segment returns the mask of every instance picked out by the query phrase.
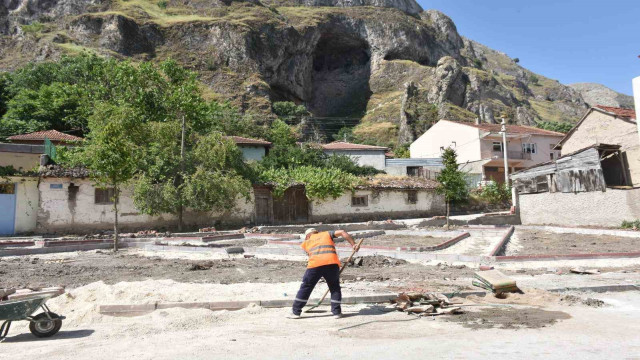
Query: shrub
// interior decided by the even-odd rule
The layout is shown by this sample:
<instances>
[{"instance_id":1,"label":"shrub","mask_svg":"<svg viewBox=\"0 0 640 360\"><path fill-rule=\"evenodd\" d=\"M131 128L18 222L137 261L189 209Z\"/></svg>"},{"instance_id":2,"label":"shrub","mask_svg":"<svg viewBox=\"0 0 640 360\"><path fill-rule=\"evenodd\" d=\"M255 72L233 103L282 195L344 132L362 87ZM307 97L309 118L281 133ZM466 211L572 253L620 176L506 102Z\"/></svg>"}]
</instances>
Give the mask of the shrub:
<instances>
[{"instance_id":1,"label":"shrub","mask_svg":"<svg viewBox=\"0 0 640 360\"><path fill-rule=\"evenodd\" d=\"M41 23L37 21L27 25L22 25L21 28L25 33L37 33L41 32L44 28L44 24Z\"/></svg>"},{"instance_id":2,"label":"shrub","mask_svg":"<svg viewBox=\"0 0 640 360\"><path fill-rule=\"evenodd\" d=\"M168 5L168 1L164 0L162 0L157 2L158 7L160 7L162 9L166 9Z\"/></svg>"},{"instance_id":3,"label":"shrub","mask_svg":"<svg viewBox=\"0 0 640 360\"><path fill-rule=\"evenodd\" d=\"M520 59L519 58L515 58L512 60L516 63L519 63L520 61Z\"/></svg>"},{"instance_id":4,"label":"shrub","mask_svg":"<svg viewBox=\"0 0 640 360\"><path fill-rule=\"evenodd\" d=\"M479 59L474 59L473 62L474 64L477 68L482 69L483 67L482 61Z\"/></svg>"},{"instance_id":5,"label":"shrub","mask_svg":"<svg viewBox=\"0 0 640 360\"><path fill-rule=\"evenodd\" d=\"M537 75L533 74L531 74L529 78L529 80L532 84L537 85L539 84L539 77Z\"/></svg>"},{"instance_id":6,"label":"shrub","mask_svg":"<svg viewBox=\"0 0 640 360\"><path fill-rule=\"evenodd\" d=\"M497 204L506 203L510 201L511 197L511 189L508 185L504 184L500 184L495 182L491 182L485 186L480 190L479 197L484 200L492 204Z\"/></svg>"},{"instance_id":7,"label":"shrub","mask_svg":"<svg viewBox=\"0 0 640 360\"><path fill-rule=\"evenodd\" d=\"M629 221L623 221L621 225L621 228L626 229L631 229L636 230L640 229L640 219L635 219L637 220Z\"/></svg>"}]
</instances>

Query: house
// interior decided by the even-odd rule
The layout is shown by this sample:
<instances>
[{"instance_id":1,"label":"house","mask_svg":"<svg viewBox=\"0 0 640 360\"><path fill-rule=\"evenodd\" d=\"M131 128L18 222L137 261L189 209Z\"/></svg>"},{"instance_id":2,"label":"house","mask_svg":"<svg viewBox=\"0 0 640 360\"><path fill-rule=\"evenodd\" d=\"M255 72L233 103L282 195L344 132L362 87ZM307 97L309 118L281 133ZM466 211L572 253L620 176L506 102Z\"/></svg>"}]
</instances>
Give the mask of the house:
<instances>
[{"instance_id":1,"label":"house","mask_svg":"<svg viewBox=\"0 0 640 360\"><path fill-rule=\"evenodd\" d=\"M356 144L341 141L337 141L327 144L321 145L324 153L330 156L333 155L345 155L351 158L356 163L361 166L370 166L380 170L385 170L385 162L386 158L385 153L389 150L386 147Z\"/></svg>"},{"instance_id":2,"label":"house","mask_svg":"<svg viewBox=\"0 0 640 360\"><path fill-rule=\"evenodd\" d=\"M636 120L636 115L634 109L627 109L598 105L589 109L579 122L566 135L558 144L556 148L560 150L562 155L573 153L588 146L600 144L613 144L620 145L621 155L625 167L628 171L627 176L629 182L624 185L640 186L640 144Z\"/></svg>"},{"instance_id":3,"label":"house","mask_svg":"<svg viewBox=\"0 0 640 360\"><path fill-rule=\"evenodd\" d=\"M267 155L272 143L267 141L256 139L242 137L236 136L225 136L225 138L233 140L240 150L242 151L244 160L247 161L260 161L263 157Z\"/></svg>"},{"instance_id":4,"label":"house","mask_svg":"<svg viewBox=\"0 0 640 360\"><path fill-rule=\"evenodd\" d=\"M93 182L88 178L89 174L86 169L78 168L66 168L56 165L49 165L41 168L39 181L37 188L39 195L39 205L37 209L37 218L34 230L39 233L84 233L99 230L109 230L113 228L114 215L113 208L113 189L104 189L96 187ZM169 214L152 216L140 213L133 204L132 190L125 188L121 192L118 204L119 212L118 222L122 230L131 230L149 228L162 228L175 227L177 223L177 216ZM200 213L188 211L184 214L185 225L197 227L210 226L218 220L227 225L240 225L247 224L251 221L253 210L253 202L248 202L243 199L239 199L235 209L226 213Z\"/></svg>"},{"instance_id":5,"label":"house","mask_svg":"<svg viewBox=\"0 0 640 360\"><path fill-rule=\"evenodd\" d=\"M303 184L293 185L279 198L274 197L270 185L255 185L249 199L237 199L235 209L223 213L185 211L184 221L187 226L198 227L215 225L232 226L321 222L365 221L407 217L424 217L445 214L445 205L443 197L435 192L437 182L423 178L379 176L367 180L352 191L347 192L334 199L308 200ZM29 222L29 226L20 228L20 232L55 233L83 233L101 230L110 230L113 226L113 190L96 187L89 178L86 169L67 169L56 165L49 165L41 169L39 182L37 178L31 183L31 203L34 208L19 221ZM170 214L151 216L138 212L133 202L131 189L125 189L121 191L118 207L120 212L119 223L123 231L147 228L168 228L177 226L177 217Z\"/></svg>"},{"instance_id":6,"label":"house","mask_svg":"<svg viewBox=\"0 0 640 360\"><path fill-rule=\"evenodd\" d=\"M53 145L62 146L69 146L83 140L82 138L64 133L54 130L47 130L11 136L6 139L11 143L0 143L0 166L11 166L16 169L22 171L29 171L40 165L40 157L47 152L48 145L45 144L47 138ZM56 150L48 149L49 153Z\"/></svg>"},{"instance_id":7,"label":"house","mask_svg":"<svg viewBox=\"0 0 640 360\"><path fill-rule=\"evenodd\" d=\"M60 132L56 130L48 130L44 131L39 131L30 133L11 136L7 138L9 142L16 144L44 145L46 139L50 140L55 145L73 145L73 144L83 140L81 137L76 136Z\"/></svg>"},{"instance_id":8,"label":"house","mask_svg":"<svg viewBox=\"0 0 640 360\"><path fill-rule=\"evenodd\" d=\"M43 153L44 155L44 145L15 144L9 143L0 143L0 167L7 166L11 166L15 169L21 171L28 171L37 167L40 163L40 158Z\"/></svg>"},{"instance_id":9,"label":"house","mask_svg":"<svg viewBox=\"0 0 640 360\"><path fill-rule=\"evenodd\" d=\"M619 227L624 220L640 219L640 189L622 185L627 181L625 174L627 170L622 156L623 152L620 145L596 144L564 155L558 159L517 172L511 175L517 195L516 204L522 224Z\"/></svg>"},{"instance_id":10,"label":"house","mask_svg":"<svg viewBox=\"0 0 640 360\"><path fill-rule=\"evenodd\" d=\"M501 129L501 125L450 121L441 119L426 132L410 145L410 158L428 158L439 157L443 149L450 147L456 150L461 169L476 177L476 184L481 180L491 180L504 183L504 155ZM506 125L507 139L507 152L509 172L514 172L544 162L557 158L561 152L553 148L563 138L564 134L528 126Z\"/></svg>"}]
</instances>

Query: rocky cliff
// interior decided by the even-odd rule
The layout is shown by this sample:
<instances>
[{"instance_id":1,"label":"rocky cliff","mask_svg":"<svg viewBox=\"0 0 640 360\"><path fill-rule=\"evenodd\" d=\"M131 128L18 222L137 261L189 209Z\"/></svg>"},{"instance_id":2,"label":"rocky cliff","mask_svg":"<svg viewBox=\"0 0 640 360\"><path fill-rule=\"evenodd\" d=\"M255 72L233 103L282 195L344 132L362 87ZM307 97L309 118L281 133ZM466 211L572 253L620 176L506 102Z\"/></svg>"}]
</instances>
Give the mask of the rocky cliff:
<instances>
[{"instance_id":1,"label":"rocky cliff","mask_svg":"<svg viewBox=\"0 0 640 360\"><path fill-rule=\"evenodd\" d=\"M11 70L29 61L55 59L65 53L94 52L104 55L137 60L160 60L171 57L199 73L210 97L230 100L244 111L270 115L272 101L292 101L305 105L321 125L326 122L328 132L337 132L336 123L355 125L354 133L360 140L387 145L410 142L434 121L443 117L459 120L473 120L479 116L483 122L497 122L502 115L516 123L535 125L537 121L575 121L588 108L580 93L573 89L524 69L508 56L460 36L453 22L442 13L434 10L423 11L414 0L176 0L0 0L0 69Z\"/></svg>"},{"instance_id":2,"label":"rocky cliff","mask_svg":"<svg viewBox=\"0 0 640 360\"><path fill-rule=\"evenodd\" d=\"M595 105L601 105L617 107L630 108L634 108L634 98L631 96L617 92L603 85L595 83L576 83L574 84L570 84L569 86L579 92L583 98L585 102L592 106Z\"/></svg>"}]
</instances>

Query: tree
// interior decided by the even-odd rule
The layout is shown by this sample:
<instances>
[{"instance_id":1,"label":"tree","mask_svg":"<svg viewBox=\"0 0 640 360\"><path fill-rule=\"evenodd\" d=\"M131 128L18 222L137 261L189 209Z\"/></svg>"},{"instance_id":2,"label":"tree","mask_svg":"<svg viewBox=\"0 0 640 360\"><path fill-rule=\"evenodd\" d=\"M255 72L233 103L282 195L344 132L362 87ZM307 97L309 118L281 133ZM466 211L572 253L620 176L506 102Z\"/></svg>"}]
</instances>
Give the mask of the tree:
<instances>
[{"instance_id":1,"label":"tree","mask_svg":"<svg viewBox=\"0 0 640 360\"><path fill-rule=\"evenodd\" d=\"M449 147L443 151L442 158L444 168L437 177L439 184L435 191L439 194L444 195L446 204L446 228L449 229L449 219L451 203L461 202L467 199L469 191L468 190L468 186L465 180L465 174L458 169L457 156L455 150Z\"/></svg>"},{"instance_id":2,"label":"tree","mask_svg":"<svg viewBox=\"0 0 640 360\"><path fill-rule=\"evenodd\" d=\"M520 59L516 57L517 58L515 58L512 60L516 63L519 63L520 61Z\"/></svg>"},{"instance_id":3,"label":"tree","mask_svg":"<svg viewBox=\"0 0 640 360\"><path fill-rule=\"evenodd\" d=\"M118 222L118 203L122 186L132 179L138 168L138 162L142 154L142 145L146 136L145 127L135 110L129 107L103 103L98 105L88 122L89 134L84 144L60 153L63 164L74 166L83 166L89 169L92 179L98 187L104 187L113 189L114 231L114 251L118 250L119 233Z\"/></svg>"},{"instance_id":4,"label":"tree","mask_svg":"<svg viewBox=\"0 0 640 360\"><path fill-rule=\"evenodd\" d=\"M272 106L273 112L280 117L286 118L291 117L298 117L305 116L309 114L305 106L303 105L297 105L293 102L274 102Z\"/></svg>"},{"instance_id":5,"label":"tree","mask_svg":"<svg viewBox=\"0 0 640 360\"><path fill-rule=\"evenodd\" d=\"M134 203L141 212L151 215L166 213L178 215L179 228L182 228L182 215L184 207L202 212L233 209L239 196L249 198L251 183L246 179L251 177L242 159L242 154L233 141L223 138L221 134L216 132L206 135L191 135L186 146L188 150L183 163L180 154L180 144L176 139L176 133L180 127L175 123L153 124L157 138L150 144L148 154L144 157L147 162L143 167L144 171L134 181Z\"/></svg>"},{"instance_id":6,"label":"tree","mask_svg":"<svg viewBox=\"0 0 640 360\"><path fill-rule=\"evenodd\" d=\"M534 85L538 85L539 83L539 77L537 75L533 74L531 74L529 78L529 81Z\"/></svg>"}]
</instances>

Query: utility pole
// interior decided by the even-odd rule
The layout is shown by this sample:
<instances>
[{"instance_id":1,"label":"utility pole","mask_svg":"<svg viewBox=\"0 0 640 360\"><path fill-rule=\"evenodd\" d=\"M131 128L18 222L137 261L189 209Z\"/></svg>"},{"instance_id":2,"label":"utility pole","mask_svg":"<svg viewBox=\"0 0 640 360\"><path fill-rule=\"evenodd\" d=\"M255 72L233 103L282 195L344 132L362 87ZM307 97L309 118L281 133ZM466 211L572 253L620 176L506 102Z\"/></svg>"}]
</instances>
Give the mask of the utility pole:
<instances>
[{"instance_id":1,"label":"utility pole","mask_svg":"<svg viewBox=\"0 0 640 360\"><path fill-rule=\"evenodd\" d=\"M637 118L639 118L638 113L640 113L640 77L635 77L632 82L633 86L634 99L635 99L636 122L638 127L639 135L640 137L640 119Z\"/></svg>"},{"instance_id":2,"label":"utility pole","mask_svg":"<svg viewBox=\"0 0 640 360\"><path fill-rule=\"evenodd\" d=\"M180 160L181 173L179 177L180 181L180 185L182 185L183 181L185 166L185 144L186 122L185 116L186 115L182 114L181 135L181 147L180 151L181 161ZM183 213L182 194L180 189L179 191L179 200L180 202L178 212L178 227L179 231L183 231Z\"/></svg>"},{"instance_id":3,"label":"utility pole","mask_svg":"<svg viewBox=\"0 0 640 360\"><path fill-rule=\"evenodd\" d=\"M502 140L504 156L504 163L505 181L505 185L508 186L509 184L509 180L508 159L507 138L507 136L506 138L507 132L505 120L506 119L502 118L501 127Z\"/></svg>"}]
</instances>

